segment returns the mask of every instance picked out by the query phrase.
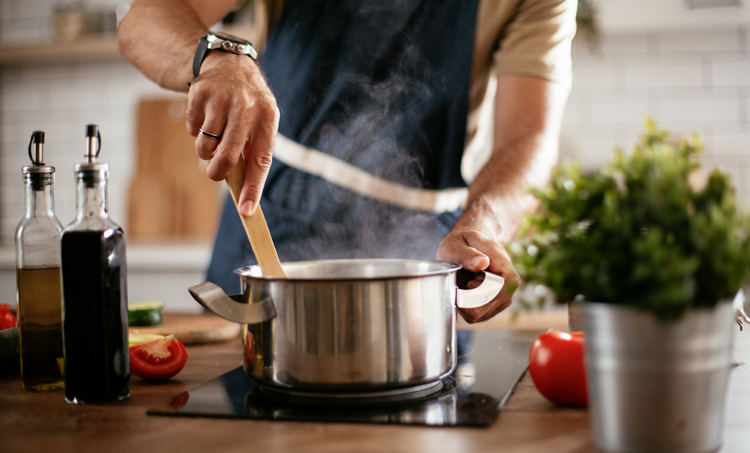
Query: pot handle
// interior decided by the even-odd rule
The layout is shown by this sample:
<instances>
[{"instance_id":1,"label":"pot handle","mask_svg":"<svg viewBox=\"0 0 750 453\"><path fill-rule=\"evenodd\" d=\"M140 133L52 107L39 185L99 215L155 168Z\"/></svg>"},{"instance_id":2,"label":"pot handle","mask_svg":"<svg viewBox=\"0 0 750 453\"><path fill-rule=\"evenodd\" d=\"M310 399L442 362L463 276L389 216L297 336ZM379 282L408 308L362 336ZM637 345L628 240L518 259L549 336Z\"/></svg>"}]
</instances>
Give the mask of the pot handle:
<instances>
[{"instance_id":1,"label":"pot handle","mask_svg":"<svg viewBox=\"0 0 750 453\"><path fill-rule=\"evenodd\" d=\"M456 283L458 287L457 296L457 308L462 312L471 313L471 318L478 319L490 308L490 303L499 295L505 283L505 279L501 276L487 271L483 271L474 273L461 268L456 275ZM468 289L468 283L473 280L476 280L478 276L483 276L481 284L474 288Z\"/></svg>"},{"instance_id":2,"label":"pot handle","mask_svg":"<svg viewBox=\"0 0 750 453\"><path fill-rule=\"evenodd\" d=\"M273 302L270 298L266 298L257 303L246 304L242 300L242 294L228 295L218 286L210 282L204 282L204 283L191 287L188 290L194 299L202 305L224 319L245 324L255 324L264 322L276 317L276 311Z\"/></svg>"}]
</instances>

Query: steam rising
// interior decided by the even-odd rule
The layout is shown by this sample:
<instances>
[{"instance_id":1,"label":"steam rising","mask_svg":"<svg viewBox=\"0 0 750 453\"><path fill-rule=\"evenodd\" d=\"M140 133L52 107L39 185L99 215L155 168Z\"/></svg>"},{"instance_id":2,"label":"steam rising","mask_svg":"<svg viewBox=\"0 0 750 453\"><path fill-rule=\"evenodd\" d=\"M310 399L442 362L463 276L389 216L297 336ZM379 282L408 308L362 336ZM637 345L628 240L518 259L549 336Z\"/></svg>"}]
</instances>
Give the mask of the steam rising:
<instances>
[{"instance_id":1,"label":"steam rising","mask_svg":"<svg viewBox=\"0 0 750 453\"><path fill-rule=\"evenodd\" d=\"M383 74L367 75L352 73L330 80L329 72L316 75L316 83L325 83L334 91L345 93L334 99L347 99L345 104L336 104L332 110L340 113L325 116L325 122L317 125L314 114L306 128L312 133L301 136L302 142L315 143L313 147L352 164L378 177L410 187L422 187L425 174L425 158L411 153L410 148L428 143L420 124L427 115L421 107L434 96L426 81L430 81L432 86L442 86L417 47L401 34L398 42L383 43L397 49L383 54L400 56L396 70L392 70L393 61L382 61ZM411 258L434 259L438 243L456 220L455 214L447 213L439 215L407 210L358 195L315 177L306 177L303 189L289 187L287 193L294 194L281 203L285 208L296 212L313 213L312 217L300 219L302 223L313 222L314 230L310 238L302 239L287 238L293 245L279 247L281 261L342 258ZM323 194L319 199L308 195L303 202L292 198L301 194ZM372 53L372 43L359 50Z\"/></svg>"}]
</instances>

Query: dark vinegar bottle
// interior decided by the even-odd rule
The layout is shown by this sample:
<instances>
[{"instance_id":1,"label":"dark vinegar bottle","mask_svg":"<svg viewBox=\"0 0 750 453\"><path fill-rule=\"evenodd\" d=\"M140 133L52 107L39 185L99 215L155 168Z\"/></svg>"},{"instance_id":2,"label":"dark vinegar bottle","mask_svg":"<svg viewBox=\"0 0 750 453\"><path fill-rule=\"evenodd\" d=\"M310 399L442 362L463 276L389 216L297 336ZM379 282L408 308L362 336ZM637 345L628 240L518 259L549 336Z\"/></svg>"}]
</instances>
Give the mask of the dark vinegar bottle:
<instances>
[{"instance_id":1,"label":"dark vinegar bottle","mask_svg":"<svg viewBox=\"0 0 750 453\"><path fill-rule=\"evenodd\" d=\"M107 190L108 164L96 162L101 141L97 125L87 125L87 163L76 165L75 170L77 185L77 218L63 230L61 242L61 262L63 305L63 333L65 360L65 393L67 402L77 404L93 404L113 402L126 398L130 393L130 376L129 369L125 238L122 228L108 217Z\"/></svg>"}]
</instances>

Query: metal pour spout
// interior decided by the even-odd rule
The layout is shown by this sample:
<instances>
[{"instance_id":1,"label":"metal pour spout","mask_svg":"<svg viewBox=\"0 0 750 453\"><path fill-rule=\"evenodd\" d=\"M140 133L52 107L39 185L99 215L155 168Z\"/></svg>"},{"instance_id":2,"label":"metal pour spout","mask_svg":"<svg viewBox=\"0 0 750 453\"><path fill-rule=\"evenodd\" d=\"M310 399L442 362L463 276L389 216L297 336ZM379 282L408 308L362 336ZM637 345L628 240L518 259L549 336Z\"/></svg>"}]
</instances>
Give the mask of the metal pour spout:
<instances>
[{"instance_id":1,"label":"metal pour spout","mask_svg":"<svg viewBox=\"0 0 750 453\"><path fill-rule=\"evenodd\" d=\"M101 136L99 130L98 125L92 124L88 124L86 127L86 153L84 157L86 157L88 163L96 163L96 160L101 150Z\"/></svg>"},{"instance_id":2,"label":"metal pour spout","mask_svg":"<svg viewBox=\"0 0 750 453\"><path fill-rule=\"evenodd\" d=\"M31 136L28 149L29 157L31 161L34 166L44 166L43 150L45 139L45 133L42 131L34 131Z\"/></svg>"}]
</instances>

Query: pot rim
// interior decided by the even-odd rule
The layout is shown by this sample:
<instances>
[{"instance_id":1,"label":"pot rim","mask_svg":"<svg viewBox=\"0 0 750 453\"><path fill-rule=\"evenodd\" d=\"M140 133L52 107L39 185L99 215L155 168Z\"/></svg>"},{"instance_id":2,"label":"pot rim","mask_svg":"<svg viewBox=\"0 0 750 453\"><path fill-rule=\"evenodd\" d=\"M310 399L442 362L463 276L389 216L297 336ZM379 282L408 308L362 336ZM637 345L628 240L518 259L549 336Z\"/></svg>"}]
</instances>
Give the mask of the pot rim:
<instances>
[{"instance_id":1,"label":"pot rim","mask_svg":"<svg viewBox=\"0 0 750 453\"><path fill-rule=\"evenodd\" d=\"M244 278L261 281L315 282L354 281L383 281L410 278L420 278L455 273L463 267L457 263L435 260L405 259L373 258L355 258L353 259L340 259L299 261L282 263L282 267L286 265L301 265L308 266L320 263L339 265L343 265L359 263L371 263L383 265L388 263L401 264L410 263L434 266L434 269L420 272L416 271L398 275L394 274L389 274L373 276L345 276L292 278L270 277L264 277L258 265L245 266L234 270L234 273Z\"/></svg>"}]
</instances>

